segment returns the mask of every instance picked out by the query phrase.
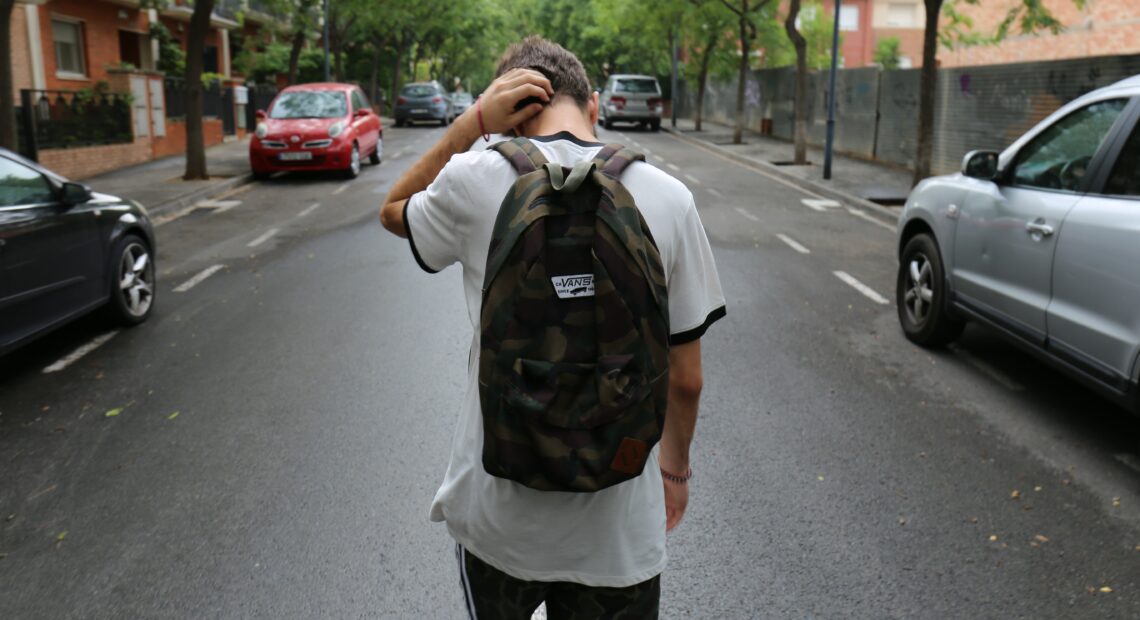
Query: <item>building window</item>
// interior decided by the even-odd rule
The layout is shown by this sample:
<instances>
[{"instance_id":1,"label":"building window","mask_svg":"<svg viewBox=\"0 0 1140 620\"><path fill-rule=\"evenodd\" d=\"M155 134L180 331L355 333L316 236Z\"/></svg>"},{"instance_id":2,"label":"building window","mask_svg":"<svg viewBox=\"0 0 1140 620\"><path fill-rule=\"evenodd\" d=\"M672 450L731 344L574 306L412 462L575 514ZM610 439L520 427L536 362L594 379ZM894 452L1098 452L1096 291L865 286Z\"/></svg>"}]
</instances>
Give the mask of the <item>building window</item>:
<instances>
[{"instance_id":1,"label":"building window","mask_svg":"<svg viewBox=\"0 0 1140 620\"><path fill-rule=\"evenodd\" d=\"M56 20L52 20L52 32L56 63L58 73L82 76L86 75L84 52L83 30L82 23Z\"/></svg>"},{"instance_id":2,"label":"building window","mask_svg":"<svg viewBox=\"0 0 1140 620\"><path fill-rule=\"evenodd\" d=\"M840 28L841 31L859 31L859 6L847 6L841 5L839 18Z\"/></svg>"},{"instance_id":3,"label":"building window","mask_svg":"<svg viewBox=\"0 0 1140 620\"><path fill-rule=\"evenodd\" d=\"M887 13L887 25L891 27L915 27L915 5L911 4L889 3Z\"/></svg>"}]
</instances>

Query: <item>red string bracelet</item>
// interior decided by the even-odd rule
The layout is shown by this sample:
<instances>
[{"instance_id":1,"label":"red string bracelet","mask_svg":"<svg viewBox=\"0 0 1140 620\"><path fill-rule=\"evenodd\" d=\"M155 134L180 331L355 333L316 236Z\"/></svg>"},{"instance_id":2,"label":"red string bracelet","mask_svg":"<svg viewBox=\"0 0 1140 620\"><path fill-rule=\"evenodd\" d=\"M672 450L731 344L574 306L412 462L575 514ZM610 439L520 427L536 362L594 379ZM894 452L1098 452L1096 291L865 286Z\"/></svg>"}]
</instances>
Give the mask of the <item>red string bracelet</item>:
<instances>
[{"instance_id":1,"label":"red string bracelet","mask_svg":"<svg viewBox=\"0 0 1140 620\"><path fill-rule=\"evenodd\" d=\"M480 133L485 142L490 142L490 135L485 131L481 109L481 97L476 100L476 107Z\"/></svg>"}]
</instances>

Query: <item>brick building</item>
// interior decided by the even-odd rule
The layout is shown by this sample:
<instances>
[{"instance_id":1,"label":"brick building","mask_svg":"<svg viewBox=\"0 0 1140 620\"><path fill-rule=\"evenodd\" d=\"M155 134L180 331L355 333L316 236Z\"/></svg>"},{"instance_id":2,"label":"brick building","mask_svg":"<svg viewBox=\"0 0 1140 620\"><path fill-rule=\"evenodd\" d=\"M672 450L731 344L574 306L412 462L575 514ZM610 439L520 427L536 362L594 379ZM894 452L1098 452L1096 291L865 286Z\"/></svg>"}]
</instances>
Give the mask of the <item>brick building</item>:
<instances>
[{"instance_id":1,"label":"brick building","mask_svg":"<svg viewBox=\"0 0 1140 620\"><path fill-rule=\"evenodd\" d=\"M1043 5L1049 9L1065 27L1065 31L1057 35L1046 32L1036 35L1021 35L1015 25L1006 39L997 45L966 47L953 50L941 49L938 56L943 67L984 65L1140 53L1140 0L1088 0L1083 10L1076 8L1072 0L1042 0ZM974 20L976 33L993 34L1010 8L1024 0L988 0L979 6L962 5L960 11Z\"/></svg>"},{"instance_id":2,"label":"brick building","mask_svg":"<svg viewBox=\"0 0 1140 620\"><path fill-rule=\"evenodd\" d=\"M170 82L158 70L161 48L157 39L151 36L151 24L162 23L185 52L192 9L185 0L178 0L163 9L143 8L141 0L18 0L11 17L12 72L17 106L21 104L21 91L30 91L34 102L70 101L76 92L130 93L133 142L44 150L37 152L41 162L67 176L78 178L185 151L185 128L183 119L169 113ZM215 12L206 40L204 71L222 75L222 88L239 87L245 80L235 72L232 61L233 44L267 24L262 15L243 24ZM244 115L239 103L232 102L215 117L203 120L207 146L222 142L227 134L239 137L244 134Z\"/></svg>"},{"instance_id":3,"label":"brick building","mask_svg":"<svg viewBox=\"0 0 1140 620\"><path fill-rule=\"evenodd\" d=\"M923 29L925 12L922 0L840 0L839 27L842 40L840 52L840 67L855 68L873 65L876 46L881 39L895 36L900 40L901 68L917 67L921 65ZM834 20L835 0L823 0L819 7L811 6L804 7L802 15L811 20L813 10L821 10L828 21Z\"/></svg>"}]
</instances>

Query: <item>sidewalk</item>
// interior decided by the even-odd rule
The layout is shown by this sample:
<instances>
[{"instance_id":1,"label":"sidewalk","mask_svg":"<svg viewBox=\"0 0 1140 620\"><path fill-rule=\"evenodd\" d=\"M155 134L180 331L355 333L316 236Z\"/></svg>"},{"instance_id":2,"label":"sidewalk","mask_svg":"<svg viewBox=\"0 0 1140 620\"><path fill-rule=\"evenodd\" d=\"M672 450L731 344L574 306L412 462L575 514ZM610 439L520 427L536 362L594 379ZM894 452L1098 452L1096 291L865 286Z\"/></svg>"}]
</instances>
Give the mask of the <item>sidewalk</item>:
<instances>
[{"instance_id":1,"label":"sidewalk","mask_svg":"<svg viewBox=\"0 0 1140 620\"><path fill-rule=\"evenodd\" d=\"M207 167L210 180L185 181L181 178L185 170L185 155L177 155L117 170L81 180L95 190L138 201L144 205L152 216L164 214L220 194L251 181L247 138L218 145L206 149Z\"/></svg>"},{"instance_id":2,"label":"sidewalk","mask_svg":"<svg viewBox=\"0 0 1140 620\"><path fill-rule=\"evenodd\" d=\"M692 119L678 119L676 129L666 119L661 127L681 139L793 182L808 190L855 207L863 208L894 224L911 188L912 173L905 169L837 154L832 157L832 180L826 181L822 179L823 149L808 147L808 166L779 165L775 162L791 162L794 150L793 144L745 130L743 144L739 145L732 144L733 128L705 121L701 132L696 132Z\"/></svg>"}]
</instances>

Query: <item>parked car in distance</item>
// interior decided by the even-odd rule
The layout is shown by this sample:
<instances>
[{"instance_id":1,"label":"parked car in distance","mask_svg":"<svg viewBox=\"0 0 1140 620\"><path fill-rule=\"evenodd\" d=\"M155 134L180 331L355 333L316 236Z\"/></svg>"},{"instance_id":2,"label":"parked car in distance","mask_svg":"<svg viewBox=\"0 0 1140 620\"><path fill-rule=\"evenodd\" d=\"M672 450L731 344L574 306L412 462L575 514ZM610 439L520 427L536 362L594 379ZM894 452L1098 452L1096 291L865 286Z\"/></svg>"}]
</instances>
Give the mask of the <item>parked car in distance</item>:
<instances>
[{"instance_id":1,"label":"parked car in distance","mask_svg":"<svg viewBox=\"0 0 1140 620\"><path fill-rule=\"evenodd\" d=\"M960 173L923 180L912 192L900 217L898 244L900 262L896 292L899 318L905 337L927 348L944 345L956 339L966 320L983 323L1065 372L1128 408L1140 409L1140 75L1084 95L1065 105L1000 153L977 151L965 155Z\"/></svg>"},{"instance_id":2,"label":"parked car in distance","mask_svg":"<svg viewBox=\"0 0 1140 620\"><path fill-rule=\"evenodd\" d=\"M0 148L0 355L102 306L116 323L132 325L146 321L154 305L156 286L154 230L144 208L136 202L91 191L90 187L72 182L10 151Z\"/></svg>"},{"instance_id":3,"label":"parked car in distance","mask_svg":"<svg viewBox=\"0 0 1140 620\"><path fill-rule=\"evenodd\" d=\"M456 92L451 95L453 107L453 116L457 117L467 110L474 102L474 98L471 93L463 92Z\"/></svg>"},{"instance_id":4,"label":"parked car in distance","mask_svg":"<svg viewBox=\"0 0 1140 620\"><path fill-rule=\"evenodd\" d=\"M650 128L654 131L658 131L660 127L663 105L660 86L655 77L645 75L617 74L609 77L600 94L599 103L599 123L609 130L615 122L626 122L637 123Z\"/></svg>"},{"instance_id":5,"label":"parked car in distance","mask_svg":"<svg viewBox=\"0 0 1140 620\"><path fill-rule=\"evenodd\" d=\"M373 112L366 97L358 86L336 83L312 83L287 87L276 96L266 111L257 111L258 122L249 150L251 167L256 178L265 178L277 171L327 170L340 172L350 179L360 174L362 157L367 157L372 165L380 164L383 151L383 130L379 116Z\"/></svg>"},{"instance_id":6,"label":"parked car in distance","mask_svg":"<svg viewBox=\"0 0 1140 620\"><path fill-rule=\"evenodd\" d=\"M394 117L396 126L401 127L406 124L416 121L432 121L437 122L446 127L456 116L451 99L437 81L406 84L401 90L396 102Z\"/></svg>"}]
</instances>

